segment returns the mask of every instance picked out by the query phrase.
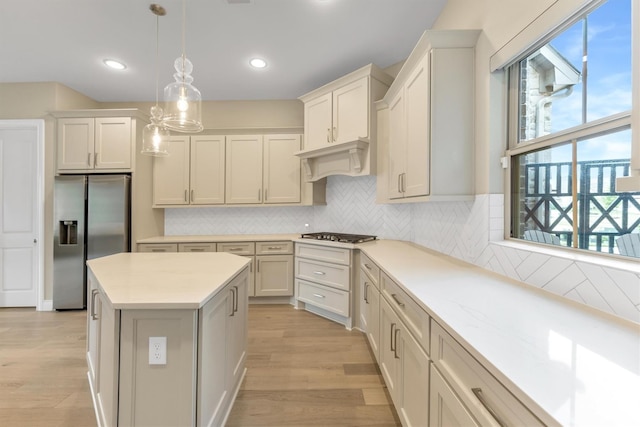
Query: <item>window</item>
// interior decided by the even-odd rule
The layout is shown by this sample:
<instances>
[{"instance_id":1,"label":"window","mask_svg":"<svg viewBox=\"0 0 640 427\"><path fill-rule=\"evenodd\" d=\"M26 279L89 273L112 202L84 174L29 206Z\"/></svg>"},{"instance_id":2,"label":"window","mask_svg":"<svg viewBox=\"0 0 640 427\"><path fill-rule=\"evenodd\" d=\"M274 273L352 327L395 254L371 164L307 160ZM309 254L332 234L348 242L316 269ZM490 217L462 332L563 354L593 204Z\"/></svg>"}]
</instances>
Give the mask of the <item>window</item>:
<instances>
[{"instance_id":1,"label":"window","mask_svg":"<svg viewBox=\"0 0 640 427\"><path fill-rule=\"evenodd\" d=\"M631 60L631 0L610 0L574 20L552 37L530 51L525 57L509 67L509 154L511 162L511 237L605 253L640 257L640 193L617 193L615 187L616 177L629 175L631 148L632 69Z\"/></svg>"}]
</instances>

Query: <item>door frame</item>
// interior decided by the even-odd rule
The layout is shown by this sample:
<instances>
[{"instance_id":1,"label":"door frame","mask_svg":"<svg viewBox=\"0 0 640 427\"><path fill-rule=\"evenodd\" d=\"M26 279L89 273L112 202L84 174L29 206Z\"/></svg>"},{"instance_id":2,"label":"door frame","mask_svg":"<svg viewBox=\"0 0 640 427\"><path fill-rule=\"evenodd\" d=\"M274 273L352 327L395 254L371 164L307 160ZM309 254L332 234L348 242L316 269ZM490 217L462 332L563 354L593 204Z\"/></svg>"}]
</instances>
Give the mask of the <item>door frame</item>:
<instances>
[{"instance_id":1,"label":"door frame","mask_svg":"<svg viewBox=\"0 0 640 427\"><path fill-rule=\"evenodd\" d=\"M36 219L38 228L37 233L38 246L37 251L38 260L35 274L36 280L36 297L35 306L37 311L51 311L53 307L50 300L47 305L44 299L45 294L44 285L44 211L45 202L44 195L45 173L44 150L44 139L45 123L43 119L23 119L19 120L0 120L0 130L9 129L23 129L28 128L36 130L36 168L37 172L36 181Z\"/></svg>"}]
</instances>

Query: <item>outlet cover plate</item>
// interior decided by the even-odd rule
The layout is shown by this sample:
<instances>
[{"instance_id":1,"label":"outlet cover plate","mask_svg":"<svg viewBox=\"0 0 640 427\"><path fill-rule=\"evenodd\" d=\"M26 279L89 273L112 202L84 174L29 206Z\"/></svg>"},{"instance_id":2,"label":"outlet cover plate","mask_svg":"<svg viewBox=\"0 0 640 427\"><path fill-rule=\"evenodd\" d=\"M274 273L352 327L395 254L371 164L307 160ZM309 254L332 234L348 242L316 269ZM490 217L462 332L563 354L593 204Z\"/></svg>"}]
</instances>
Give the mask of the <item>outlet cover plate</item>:
<instances>
[{"instance_id":1,"label":"outlet cover plate","mask_svg":"<svg viewBox=\"0 0 640 427\"><path fill-rule=\"evenodd\" d=\"M167 337L149 337L149 365L166 365L167 361Z\"/></svg>"}]
</instances>

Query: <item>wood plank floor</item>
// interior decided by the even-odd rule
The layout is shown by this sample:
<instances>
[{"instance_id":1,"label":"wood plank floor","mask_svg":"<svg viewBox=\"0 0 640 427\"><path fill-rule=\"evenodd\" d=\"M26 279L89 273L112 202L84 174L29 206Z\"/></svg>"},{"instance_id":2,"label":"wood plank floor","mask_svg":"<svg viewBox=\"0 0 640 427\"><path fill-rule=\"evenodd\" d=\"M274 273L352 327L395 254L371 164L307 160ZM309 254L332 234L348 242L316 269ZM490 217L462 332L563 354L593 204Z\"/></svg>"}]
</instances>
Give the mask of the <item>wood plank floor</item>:
<instances>
[{"instance_id":1,"label":"wood plank floor","mask_svg":"<svg viewBox=\"0 0 640 427\"><path fill-rule=\"evenodd\" d=\"M295 310L290 306L251 305L249 312L249 342L247 366L248 371L228 422L228 426L395 426L400 425L364 335L303 311ZM86 374L85 348L86 330L86 311L50 312L36 312L32 309L0 309L0 425L11 427L96 427Z\"/></svg>"}]
</instances>

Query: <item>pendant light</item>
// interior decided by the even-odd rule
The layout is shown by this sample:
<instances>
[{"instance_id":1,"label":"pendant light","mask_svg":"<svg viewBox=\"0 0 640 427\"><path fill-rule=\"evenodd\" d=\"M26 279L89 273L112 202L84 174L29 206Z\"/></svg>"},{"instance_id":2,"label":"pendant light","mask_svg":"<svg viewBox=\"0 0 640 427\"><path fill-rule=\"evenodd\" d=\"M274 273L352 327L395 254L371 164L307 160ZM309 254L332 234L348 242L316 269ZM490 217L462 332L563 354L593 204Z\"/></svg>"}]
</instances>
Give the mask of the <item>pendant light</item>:
<instances>
[{"instance_id":1,"label":"pendant light","mask_svg":"<svg viewBox=\"0 0 640 427\"><path fill-rule=\"evenodd\" d=\"M169 154L168 149L170 132L162 125L163 110L158 105L158 67L159 23L159 17L166 15L166 10L161 6L156 4L152 4L148 7L156 16L156 104L150 108L151 123L145 126L143 130L143 140L141 154L153 156L166 156Z\"/></svg>"},{"instance_id":2,"label":"pendant light","mask_svg":"<svg viewBox=\"0 0 640 427\"><path fill-rule=\"evenodd\" d=\"M180 132L199 132L203 130L201 115L201 102L202 98L199 90L191 84L193 81L191 74L193 70L193 64L186 58L185 49L186 13L186 0L183 0L182 41L182 55L175 60L174 65L176 72L173 76L176 81L167 85L164 90L165 108L165 113L163 119L163 125L168 129Z\"/></svg>"}]
</instances>

